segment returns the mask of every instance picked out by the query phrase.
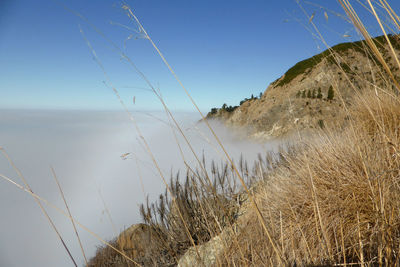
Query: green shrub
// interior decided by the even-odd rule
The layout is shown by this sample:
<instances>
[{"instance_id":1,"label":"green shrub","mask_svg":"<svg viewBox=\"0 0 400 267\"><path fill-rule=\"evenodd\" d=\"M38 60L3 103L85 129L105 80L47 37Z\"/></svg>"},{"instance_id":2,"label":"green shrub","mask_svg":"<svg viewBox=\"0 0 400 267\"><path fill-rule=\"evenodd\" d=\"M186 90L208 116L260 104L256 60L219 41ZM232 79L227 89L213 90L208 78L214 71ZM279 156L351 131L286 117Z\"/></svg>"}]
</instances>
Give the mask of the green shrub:
<instances>
[{"instance_id":1,"label":"green shrub","mask_svg":"<svg viewBox=\"0 0 400 267\"><path fill-rule=\"evenodd\" d=\"M218 109L216 108L211 108L210 114L212 115L217 113Z\"/></svg>"},{"instance_id":2,"label":"green shrub","mask_svg":"<svg viewBox=\"0 0 400 267\"><path fill-rule=\"evenodd\" d=\"M349 74L354 74L354 73L351 69L349 65L346 63L340 63L340 65L344 72L348 73Z\"/></svg>"},{"instance_id":3,"label":"green shrub","mask_svg":"<svg viewBox=\"0 0 400 267\"><path fill-rule=\"evenodd\" d=\"M224 109L228 112L232 112L239 106L229 106Z\"/></svg>"},{"instance_id":4,"label":"green shrub","mask_svg":"<svg viewBox=\"0 0 400 267\"><path fill-rule=\"evenodd\" d=\"M322 96L321 88L318 88L317 98L320 99L322 99L323 95Z\"/></svg>"},{"instance_id":5,"label":"green shrub","mask_svg":"<svg viewBox=\"0 0 400 267\"><path fill-rule=\"evenodd\" d=\"M318 122L318 126L322 129L325 127L324 122L324 120L320 119Z\"/></svg>"},{"instance_id":6,"label":"green shrub","mask_svg":"<svg viewBox=\"0 0 400 267\"><path fill-rule=\"evenodd\" d=\"M334 91L332 86L330 86L328 90L327 97L328 100L333 100L334 96Z\"/></svg>"}]
</instances>

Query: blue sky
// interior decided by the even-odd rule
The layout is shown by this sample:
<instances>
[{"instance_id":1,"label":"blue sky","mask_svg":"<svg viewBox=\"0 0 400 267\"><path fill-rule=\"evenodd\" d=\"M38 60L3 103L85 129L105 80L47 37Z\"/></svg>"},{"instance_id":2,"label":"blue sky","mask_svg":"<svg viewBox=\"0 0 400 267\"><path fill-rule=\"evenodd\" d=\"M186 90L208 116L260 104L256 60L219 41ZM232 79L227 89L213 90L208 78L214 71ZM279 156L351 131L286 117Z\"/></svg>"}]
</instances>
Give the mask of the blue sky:
<instances>
[{"instance_id":1,"label":"blue sky","mask_svg":"<svg viewBox=\"0 0 400 267\"><path fill-rule=\"evenodd\" d=\"M120 56L117 51L83 20L63 8L61 3L86 17L89 22L97 27L126 53L155 86L159 88L168 105L175 110L189 110L193 109L182 90L170 74L147 40L142 38L128 38L132 32L123 25L133 29L138 29L121 9L121 1L76 0L66 1L36 0L1 0L0 8L0 108L25 109L115 109L121 108L111 89L104 84L105 78L80 32L80 26L96 52L112 83L118 90L129 108L154 110L162 108L154 95L143 88L147 87L145 83ZM219 107L224 103L236 105L244 98L264 91L268 85L298 61L311 56L325 49L309 30L310 24L295 0L265 1L261 0L199 1L132 0L128 3L188 89L202 110L206 111L213 107ZM359 40L351 25L337 14L344 14L336 1L299 1L309 14L315 13L314 21L330 45L346 41ZM378 28L373 19L368 16L366 11L359 12L373 34L379 34ZM391 0L394 10L399 10L400 4ZM327 21L324 15L325 10L329 17ZM344 39L344 33L351 36Z\"/></svg>"}]
</instances>

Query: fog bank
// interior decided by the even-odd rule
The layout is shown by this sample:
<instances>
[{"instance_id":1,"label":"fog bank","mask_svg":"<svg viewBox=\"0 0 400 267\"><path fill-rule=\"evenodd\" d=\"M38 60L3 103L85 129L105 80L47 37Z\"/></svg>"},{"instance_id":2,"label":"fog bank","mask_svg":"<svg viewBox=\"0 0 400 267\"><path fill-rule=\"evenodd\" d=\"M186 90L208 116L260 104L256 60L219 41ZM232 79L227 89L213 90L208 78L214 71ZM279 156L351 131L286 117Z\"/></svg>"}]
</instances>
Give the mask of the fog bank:
<instances>
[{"instance_id":1,"label":"fog bank","mask_svg":"<svg viewBox=\"0 0 400 267\"><path fill-rule=\"evenodd\" d=\"M79 221L106 240L112 239L116 235L103 205L103 199L110 213L117 232L141 221L137 207L144 201L145 195L149 195L151 200L164 191L165 187L127 114L123 112L97 111L28 111L0 110L0 142L27 180L33 191L63 209L64 205L55 182L51 175L50 166L54 168L60 181L73 216ZM0 266L72 266L71 261L48 222L31 196L5 181L0 179L0 208L2 212L0 223ZM155 112L150 114L134 113L134 116L166 178L169 179L171 173L184 169L183 161L170 126L164 114ZM197 124L200 115L192 113L177 113L176 117L199 157L205 155L207 162L224 160L212 136L203 124ZM233 158L238 159L242 155L251 164L259 154L277 148L277 144L263 144L242 140L230 130L217 123L213 123L214 128ZM84 263L70 220L49 207L45 206L78 263ZM78 229L88 258L92 256L100 242L82 229ZM0 156L0 173L5 175L22 184L22 182L5 158ZM177 133L187 161L194 165L194 158L181 136Z\"/></svg>"}]
</instances>

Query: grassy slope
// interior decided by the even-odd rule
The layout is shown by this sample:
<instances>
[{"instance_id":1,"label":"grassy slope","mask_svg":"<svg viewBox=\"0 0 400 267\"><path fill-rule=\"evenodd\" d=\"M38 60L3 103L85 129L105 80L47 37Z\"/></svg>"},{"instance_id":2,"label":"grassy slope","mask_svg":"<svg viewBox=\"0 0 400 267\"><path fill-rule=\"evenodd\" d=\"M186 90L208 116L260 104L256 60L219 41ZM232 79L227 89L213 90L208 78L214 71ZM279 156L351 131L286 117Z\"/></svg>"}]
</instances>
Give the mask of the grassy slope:
<instances>
[{"instance_id":1,"label":"grassy slope","mask_svg":"<svg viewBox=\"0 0 400 267\"><path fill-rule=\"evenodd\" d=\"M288 153L284 154L280 164L258 190L257 199L263 214L268 222L273 241L278 245L280 253L287 262L314 265L344 263L359 263L364 262L393 264L399 260L400 230L400 160L398 152L400 145L400 133L398 129L400 118L399 99L392 96L369 94L362 96L352 110L352 126L340 133L333 131L322 134L317 138L295 145ZM244 230L239 234L238 238L245 257L238 253L238 248L233 243L225 252L225 257L221 257L220 263L241 265L248 261L253 267L271 263L275 265L281 264L264 231L256 221L257 216L253 210L249 210Z\"/></svg>"}]
</instances>

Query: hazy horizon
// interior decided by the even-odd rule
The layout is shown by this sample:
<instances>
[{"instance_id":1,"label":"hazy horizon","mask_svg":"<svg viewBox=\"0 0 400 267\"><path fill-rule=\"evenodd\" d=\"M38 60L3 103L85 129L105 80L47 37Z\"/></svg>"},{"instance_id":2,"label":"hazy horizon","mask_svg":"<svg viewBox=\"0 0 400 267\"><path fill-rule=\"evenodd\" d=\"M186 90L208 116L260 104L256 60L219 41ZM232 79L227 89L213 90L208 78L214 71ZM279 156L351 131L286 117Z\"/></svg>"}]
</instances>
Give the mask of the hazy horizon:
<instances>
[{"instance_id":1,"label":"hazy horizon","mask_svg":"<svg viewBox=\"0 0 400 267\"><path fill-rule=\"evenodd\" d=\"M145 194L153 201L165 188L148 155L138 142L137 135L133 126L125 112L93 111L78 112L74 111L7 111L0 111L0 146L3 146L28 181L33 191L64 210L64 205L50 171L50 165L55 169L74 217L107 241L116 236L105 212L99 190L110 212L118 232L140 221L138 206L145 200ZM0 266L70 266L71 262L56 235L31 196L2 179L0 183L1 209L4 215L0 225L2 236L0 240ZM184 174L184 166L170 128L164 122L166 117L162 113L144 114L136 113L135 116L166 178L180 170ZM222 158L205 139L213 140L203 125L197 123L199 115L195 113L182 113L174 114L200 157L204 153L207 162L215 161L220 162ZM264 153L274 148L276 144L263 144L242 140L235 134L221 125L214 123L213 127L222 139L232 157L237 160L242 154L250 163L256 159L258 153ZM77 261L82 265L83 261L70 221L51 208L44 205L67 243ZM96 248L101 243L80 228L79 232L88 256L93 256ZM0 159L0 172L18 183L22 183L3 156ZM179 137L187 161L195 167L195 161ZM144 196L139 174L143 177ZM126 153L130 153L125 160L120 156ZM138 172L135 155L140 167Z\"/></svg>"}]
</instances>

